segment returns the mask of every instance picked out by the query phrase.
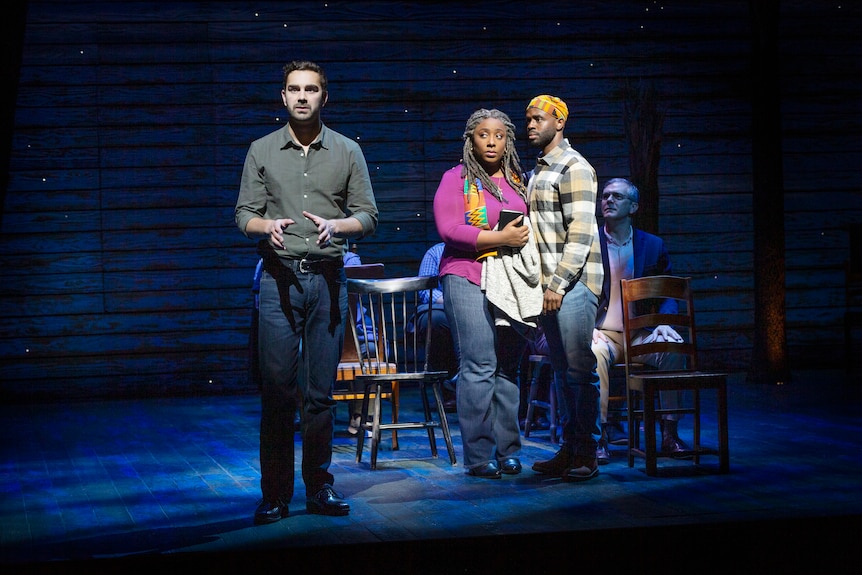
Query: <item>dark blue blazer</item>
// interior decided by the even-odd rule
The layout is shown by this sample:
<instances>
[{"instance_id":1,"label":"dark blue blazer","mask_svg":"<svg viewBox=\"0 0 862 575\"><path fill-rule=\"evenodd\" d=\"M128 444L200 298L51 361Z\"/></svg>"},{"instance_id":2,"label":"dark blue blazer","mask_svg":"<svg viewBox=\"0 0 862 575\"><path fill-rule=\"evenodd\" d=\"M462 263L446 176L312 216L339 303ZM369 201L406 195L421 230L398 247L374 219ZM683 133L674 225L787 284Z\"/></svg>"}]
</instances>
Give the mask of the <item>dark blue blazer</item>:
<instances>
[{"instance_id":1,"label":"dark blue blazer","mask_svg":"<svg viewBox=\"0 0 862 575\"><path fill-rule=\"evenodd\" d=\"M661 238L633 227L633 249L634 265L633 274L634 278L657 275L672 275L669 255ZM611 274L608 262L608 256L607 239L603 227L599 227L599 234L604 272L604 278L597 311L596 326L606 317L610 298ZM659 307L662 312L673 313L677 312L677 303L673 300L664 300Z\"/></svg>"}]
</instances>

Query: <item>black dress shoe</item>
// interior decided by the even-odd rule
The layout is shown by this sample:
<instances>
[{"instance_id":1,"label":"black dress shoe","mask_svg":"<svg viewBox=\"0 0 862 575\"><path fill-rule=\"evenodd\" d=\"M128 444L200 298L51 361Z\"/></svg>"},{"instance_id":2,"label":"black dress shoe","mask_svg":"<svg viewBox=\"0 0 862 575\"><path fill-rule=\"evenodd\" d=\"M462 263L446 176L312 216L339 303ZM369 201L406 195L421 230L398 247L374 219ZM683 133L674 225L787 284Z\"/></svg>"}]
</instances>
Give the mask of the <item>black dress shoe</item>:
<instances>
[{"instance_id":1,"label":"black dress shoe","mask_svg":"<svg viewBox=\"0 0 862 575\"><path fill-rule=\"evenodd\" d=\"M507 474L512 475L521 473L522 469L522 465L518 458L514 457L510 457L498 460L497 464L499 469L502 474Z\"/></svg>"},{"instance_id":2,"label":"black dress shoe","mask_svg":"<svg viewBox=\"0 0 862 575\"><path fill-rule=\"evenodd\" d=\"M501 479L501 472L497 465L496 461L492 461L487 464L472 468L467 471L468 475L482 478L493 479Z\"/></svg>"},{"instance_id":3,"label":"black dress shoe","mask_svg":"<svg viewBox=\"0 0 862 575\"><path fill-rule=\"evenodd\" d=\"M289 510L288 505L279 498L274 500L263 499L258 505L254 514L254 521L255 525L267 524L276 522L289 516Z\"/></svg>"},{"instance_id":4,"label":"black dress shoe","mask_svg":"<svg viewBox=\"0 0 862 575\"><path fill-rule=\"evenodd\" d=\"M685 460L692 459L693 455L690 448L679 438L671 435L663 435L661 445L661 450L669 454L671 458Z\"/></svg>"},{"instance_id":5,"label":"black dress shoe","mask_svg":"<svg viewBox=\"0 0 862 575\"><path fill-rule=\"evenodd\" d=\"M306 507L308 513L332 516L341 516L348 515L350 510L349 504L329 485L325 485L322 489L317 492L314 496L307 498Z\"/></svg>"}]
</instances>

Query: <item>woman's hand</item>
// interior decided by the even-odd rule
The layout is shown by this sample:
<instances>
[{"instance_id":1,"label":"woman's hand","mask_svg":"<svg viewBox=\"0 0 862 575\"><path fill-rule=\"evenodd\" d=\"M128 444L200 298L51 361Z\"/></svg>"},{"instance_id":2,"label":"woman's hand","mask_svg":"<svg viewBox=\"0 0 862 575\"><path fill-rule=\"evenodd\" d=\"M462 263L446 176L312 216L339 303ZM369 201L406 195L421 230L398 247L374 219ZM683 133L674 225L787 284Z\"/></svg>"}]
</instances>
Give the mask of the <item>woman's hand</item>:
<instances>
[{"instance_id":1,"label":"woman's hand","mask_svg":"<svg viewBox=\"0 0 862 575\"><path fill-rule=\"evenodd\" d=\"M530 232L529 228L521 224L523 215L511 222L505 227L497 232L501 240L498 245L519 248L525 246L529 240Z\"/></svg>"}]
</instances>

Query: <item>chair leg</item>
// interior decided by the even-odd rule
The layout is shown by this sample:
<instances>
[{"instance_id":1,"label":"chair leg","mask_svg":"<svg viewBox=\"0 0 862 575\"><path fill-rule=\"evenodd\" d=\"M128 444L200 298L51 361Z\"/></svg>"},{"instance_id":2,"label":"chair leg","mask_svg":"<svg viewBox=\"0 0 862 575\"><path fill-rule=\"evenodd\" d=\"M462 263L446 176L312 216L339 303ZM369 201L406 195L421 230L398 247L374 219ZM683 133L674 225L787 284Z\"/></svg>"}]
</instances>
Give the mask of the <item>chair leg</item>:
<instances>
[{"instance_id":1,"label":"chair leg","mask_svg":"<svg viewBox=\"0 0 862 575\"><path fill-rule=\"evenodd\" d=\"M529 438L534 408L538 392L538 384L542 365L541 362L533 362L531 369L531 377L529 385L529 395L527 411L525 416L524 433L524 438Z\"/></svg>"},{"instance_id":2,"label":"chair leg","mask_svg":"<svg viewBox=\"0 0 862 575\"><path fill-rule=\"evenodd\" d=\"M549 387L549 420L551 441L556 445L559 441L557 424L557 387L554 374L552 372Z\"/></svg>"},{"instance_id":3,"label":"chair leg","mask_svg":"<svg viewBox=\"0 0 862 575\"><path fill-rule=\"evenodd\" d=\"M426 431L428 436L432 457L437 458L438 452L436 442L436 437L433 426L429 425L432 421L430 406L430 402L428 398L428 386L424 383L419 384L421 398L423 406L423 411ZM442 402L437 385L431 384L432 393L434 396L435 402L438 406Z\"/></svg>"},{"instance_id":4,"label":"chair leg","mask_svg":"<svg viewBox=\"0 0 862 575\"><path fill-rule=\"evenodd\" d=\"M391 385L391 392L392 390L391 399L392 407L393 423L398 423L399 419L400 399L400 388L398 382L393 382ZM399 450L398 435L398 429L392 429L392 447L393 451Z\"/></svg>"},{"instance_id":5,"label":"chair leg","mask_svg":"<svg viewBox=\"0 0 862 575\"><path fill-rule=\"evenodd\" d=\"M362 404L360 412L360 427L357 436L357 446L355 460L356 463L360 463L364 447L365 432L363 425L367 421L368 413L369 393L371 384L365 384L363 393Z\"/></svg>"},{"instance_id":6,"label":"chair leg","mask_svg":"<svg viewBox=\"0 0 862 575\"><path fill-rule=\"evenodd\" d=\"M438 405L438 414L440 418L440 422L442 431L447 448L450 457L450 461L453 466L457 464L453 442L446 413L441 401ZM438 393L442 398L442 394L438 388Z\"/></svg>"},{"instance_id":7,"label":"chair leg","mask_svg":"<svg viewBox=\"0 0 862 575\"><path fill-rule=\"evenodd\" d=\"M693 403L695 410L693 424L693 446L694 452L693 461L696 466L700 463L701 435L701 403L700 390L695 388L692 392L693 398Z\"/></svg>"},{"instance_id":8,"label":"chair leg","mask_svg":"<svg viewBox=\"0 0 862 575\"><path fill-rule=\"evenodd\" d=\"M450 459L452 465L456 464L455 452L448 421L443 404L442 395L442 387L440 381L432 383L432 389L434 396L438 414L441 429ZM435 458L436 456L436 440L435 442Z\"/></svg>"},{"instance_id":9,"label":"chair leg","mask_svg":"<svg viewBox=\"0 0 862 575\"><path fill-rule=\"evenodd\" d=\"M727 393L726 382L723 382L718 388L718 396L717 400L718 408L719 455L719 469L720 473L729 473L729 442L727 416Z\"/></svg>"},{"instance_id":10,"label":"chair leg","mask_svg":"<svg viewBox=\"0 0 862 575\"><path fill-rule=\"evenodd\" d=\"M371 447L371 470L376 469L377 457L380 438L380 417L382 405L380 397L382 393L382 384L376 382L375 387L374 401L375 413L372 424ZM360 428L360 435L364 435L364 430ZM362 416L367 418L367 412Z\"/></svg>"},{"instance_id":11,"label":"chair leg","mask_svg":"<svg viewBox=\"0 0 862 575\"><path fill-rule=\"evenodd\" d=\"M652 387L646 382L643 388L643 404L645 445L646 473L649 477L657 475L657 455L656 432L655 393Z\"/></svg>"},{"instance_id":12,"label":"chair leg","mask_svg":"<svg viewBox=\"0 0 862 575\"><path fill-rule=\"evenodd\" d=\"M634 415L637 405L634 398L635 392L628 389L628 382L626 393L628 406L627 419L627 426L628 442L627 451L628 467L634 467L634 450L638 445L634 439L639 438L639 433L636 427L636 421Z\"/></svg>"}]
</instances>

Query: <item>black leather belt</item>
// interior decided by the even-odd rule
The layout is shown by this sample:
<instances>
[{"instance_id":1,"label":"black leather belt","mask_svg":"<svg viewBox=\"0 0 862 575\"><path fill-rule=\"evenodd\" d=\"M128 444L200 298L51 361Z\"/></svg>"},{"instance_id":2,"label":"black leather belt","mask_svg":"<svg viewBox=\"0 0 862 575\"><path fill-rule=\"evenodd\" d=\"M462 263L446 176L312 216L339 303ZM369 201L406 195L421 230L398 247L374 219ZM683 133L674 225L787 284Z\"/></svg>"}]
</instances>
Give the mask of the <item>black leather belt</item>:
<instances>
[{"instance_id":1,"label":"black leather belt","mask_svg":"<svg viewBox=\"0 0 862 575\"><path fill-rule=\"evenodd\" d=\"M286 267L302 274L322 274L334 271L343 267L343 261L334 259L314 260L304 259L290 259L280 258L281 263Z\"/></svg>"}]
</instances>

